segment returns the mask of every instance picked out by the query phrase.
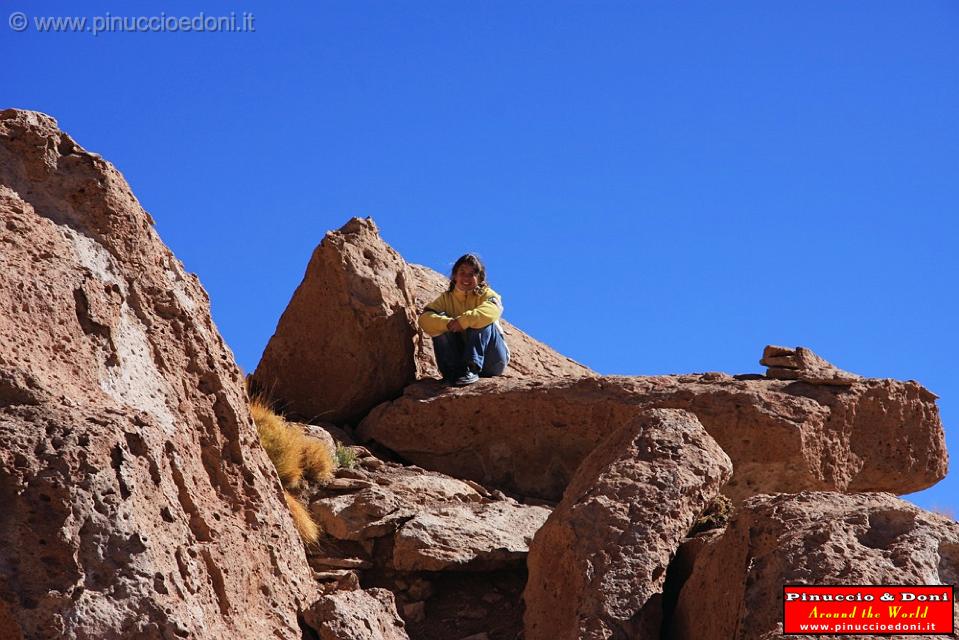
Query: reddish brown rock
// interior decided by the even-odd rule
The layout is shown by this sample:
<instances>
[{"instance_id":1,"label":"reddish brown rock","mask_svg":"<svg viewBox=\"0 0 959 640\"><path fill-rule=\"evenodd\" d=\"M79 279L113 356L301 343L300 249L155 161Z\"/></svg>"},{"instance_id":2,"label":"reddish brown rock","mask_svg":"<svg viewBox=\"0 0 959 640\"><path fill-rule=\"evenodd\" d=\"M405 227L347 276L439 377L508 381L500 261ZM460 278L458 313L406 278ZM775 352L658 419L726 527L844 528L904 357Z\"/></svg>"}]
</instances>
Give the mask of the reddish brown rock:
<instances>
[{"instance_id":1,"label":"reddish brown rock","mask_svg":"<svg viewBox=\"0 0 959 640\"><path fill-rule=\"evenodd\" d=\"M323 597L303 615L306 623L318 631L320 640L409 640L404 625L397 612L393 594L386 589L375 589L340 591Z\"/></svg>"},{"instance_id":2,"label":"reddish brown rock","mask_svg":"<svg viewBox=\"0 0 959 640\"><path fill-rule=\"evenodd\" d=\"M421 338L415 327L415 306L407 267L401 256L382 240L372 219L353 218L338 231L328 233L314 251L303 279L285 310L253 376L255 384L283 403L288 412L311 420L318 419L330 422L354 421L362 416L373 406L400 393L417 376L415 356Z\"/></svg>"},{"instance_id":3,"label":"reddish brown rock","mask_svg":"<svg viewBox=\"0 0 959 640\"><path fill-rule=\"evenodd\" d=\"M539 506L524 505L469 481L463 481L419 468L382 461L366 453L354 468L337 470L337 478L321 485L307 484L304 490L322 527L321 540L307 548L311 566L322 573L326 589L343 588L336 570L349 569L365 586L389 588L393 593L411 638L462 638L485 631L494 639L515 638L522 628L522 591L527 579L525 561L529 543L550 512Z\"/></svg>"},{"instance_id":4,"label":"reddish brown rock","mask_svg":"<svg viewBox=\"0 0 959 640\"><path fill-rule=\"evenodd\" d=\"M439 507L415 515L401 526L394 535L393 567L400 571L487 570L502 568L525 560L533 537L546 520L550 511L544 507L520 505L509 499L487 503L456 504Z\"/></svg>"},{"instance_id":5,"label":"reddish brown rock","mask_svg":"<svg viewBox=\"0 0 959 640\"><path fill-rule=\"evenodd\" d=\"M436 473L390 463L383 463L374 470L363 470L347 482L340 479L318 490L310 508L327 536L346 541L365 541L384 538L390 541L389 567L398 571L493 570L520 564L525 560L530 541L549 515L549 510L539 506L522 505L509 498L496 498L469 483Z\"/></svg>"},{"instance_id":6,"label":"reddish brown rock","mask_svg":"<svg viewBox=\"0 0 959 640\"><path fill-rule=\"evenodd\" d=\"M765 347L760 364L767 367L767 377L788 380L799 380L813 384L848 386L862 379L861 376L839 369L810 350L804 347L789 348L770 345Z\"/></svg>"},{"instance_id":7,"label":"reddish brown rock","mask_svg":"<svg viewBox=\"0 0 959 640\"><path fill-rule=\"evenodd\" d=\"M934 395L917 383L882 379L864 379L847 386L813 385L802 382L712 373L696 375L586 378L574 380L524 380L488 379L460 390L426 382L409 386L401 398L375 408L356 432L361 439L373 439L419 465L523 495L558 500L580 462L603 437L648 408L671 408L691 410L734 462L735 473L725 492L736 500L759 493L817 490L913 492L930 486L945 476L947 461L943 431Z\"/></svg>"},{"instance_id":8,"label":"reddish brown rock","mask_svg":"<svg viewBox=\"0 0 959 640\"><path fill-rule=\"evenodd\" d=\"M547 345L534 339L503 319L500 322L510 350L510 363L504 375L508 378L527 379L535 378L540 379L592 376L596 375L593 371L577 362L557 352ZM418 313L449 287L449 278L425 266L414 264L408 264L413 279L415 300ZM424 335L422 343L423 348L417 352L420 369L426 377L441 378L440 374L436 368L431 339ZM506 300L506 315L508 315L508 300Z\"/></svg>"},{"instance_id":9,"label":"reddish brown rock","mask_svg":"<svg viewBox=\"0 0 959 640\"><path fill-rule=\"evenodd\" d=\"M43 114L6 109L0 113L0 475L0 567L0 634L4 638L122 639L300 637L296 614L313 602L314 588L301 545L285 507L277 477L257 440L234 359L211 320L207 295L194 275L188 274L164 245L118 170L98 156L85 151Z\"/></svg>"},{"instance_id":10,"label":"reddish brown rock","mask_svg":"<svg viewBox=\"0 0 959 640\"><path fill-rule=\"evenodd\" d=\"M697 556L692 574L683 586L672 624L674 638L765 640L782 636L783 584L857 585L862 584L956 584L959 579L959 525L954 520L924 511L889 494L802 493L797 495L757 496L744 502L723 534L709 542ZM864 635L847 638L871 638L875 636Z\"/></svg>"},{"instance_id":11,"label":"reddish brown rock","mask_svg":"<svg viewBox=\"0 0 959 640\"><path fill-rule=\"evenodd\" d=\"M558 506L536 535L528 557L529 579L524 595L526 610L524 621L526 640L565 640L659 638L660 598L668 564L694 522L732 473L731 461L690 412L670 410L653 410L644 412L612 433L589 454L577 471Z\"/></svg>"}]
</instances>

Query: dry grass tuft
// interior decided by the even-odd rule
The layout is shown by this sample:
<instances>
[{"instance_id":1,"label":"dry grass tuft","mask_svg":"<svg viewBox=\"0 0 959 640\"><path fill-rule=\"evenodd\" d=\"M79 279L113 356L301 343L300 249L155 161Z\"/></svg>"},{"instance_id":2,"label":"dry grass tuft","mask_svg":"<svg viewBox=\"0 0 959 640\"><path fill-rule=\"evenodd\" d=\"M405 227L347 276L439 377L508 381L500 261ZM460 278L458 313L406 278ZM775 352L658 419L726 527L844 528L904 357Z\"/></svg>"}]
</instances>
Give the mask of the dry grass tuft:
<instances>
[{"instance_id":1,"label":"dry grass tuft","mask_svg":"<svg viewBox=\"0 0 959 640\"><path fill-rule=\"evenodd\" d=\"M267 402L260 397L254 397L251 403L251 411L258 430L261 442L277 470L284 488L295 489L299 487L304 476L319 483L330 478L335 467L333 454L323 442L304 434L302 430L272 410Z\"/></svg>"},{"instance_id":2,"label":"dry grass tuft","mask_svg":"<svg viewBox=\"0 0 959 640\"><path fill-rule=\"evenodd\" d=\"M251 411L262 444L277 471L283 486L288 489L299 487L304 472L302 440L306 437L301 432L272 410L262 398L256 397L251 400Z\"/></svg>"},{"instance_id":3,"label":"dry grass tuft","mask_svg":"<svg viewBox=\"0 0 959 640\"><path fill-rule=\"evenodd\" d=\"M315 543L319 538L319 527L312 518L307 508L298 498L287 491L284 491L285 500L294 522L295 526L303 540L308 543Z\"/></svg>"},{"instance_id":4,"label":"dry grass tuft","mask_svg":"<svg viewBox=\"0 0 959 640\"><path fill-rule=\"evenodd\" d=\"M312 480L319 482L325 481L332 477L335 464L333 456L325 443L315 438L303 435L303 451L302 456L304 471L304 475Z\"/></svg>"},{"instance_id":5,"label":"dry grass tuft","mask_svg":"<svg viewBox=\"0 0 959 640\"><path fill-rule=\"evenodd\" d=\"M261 443L277 471L284 489L287 504L300 535L308 543L317 542L319 529L305 506L289 491L298 489L305 477L318 482L323 482L331 477L334 467L333 454L322 441L308 436L297 426L289 422L281 415L272 410L270 403L257 394L250 401L251 411Z\"/></svg>"}]
</instances>

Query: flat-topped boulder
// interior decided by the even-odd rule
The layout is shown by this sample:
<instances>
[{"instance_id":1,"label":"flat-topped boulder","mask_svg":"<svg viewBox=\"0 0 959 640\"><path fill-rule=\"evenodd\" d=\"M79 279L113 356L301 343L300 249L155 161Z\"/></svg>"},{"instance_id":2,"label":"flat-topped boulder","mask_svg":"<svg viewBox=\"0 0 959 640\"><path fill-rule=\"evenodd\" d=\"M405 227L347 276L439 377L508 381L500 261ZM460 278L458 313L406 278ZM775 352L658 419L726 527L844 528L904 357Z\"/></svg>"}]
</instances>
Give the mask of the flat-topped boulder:
<instances>
[{"instance_id":1,"label":"flat-topped boulder","mask_svg":"<svg viewBox=\"0 0 959 640\"><path fill-rule=\"evenodd\" d=\"M401 398L375 408L359 426L358 436L379 442L418 465L523 495L558 501L578 465L603 437L648 408L673 408L691 411L734 462L734 476L724 492L736 500L760 493L812 490L913 492L930 486L944 477L948 465L943 430L934 395L916 382L863 378L846 385L824 385L762 377L711 373L690 375L530 380L488 379L458 390L430 381L408 386Z\"/></svg>"},{"instance_id":2,"label":"flat-topped boulder","mask_svg":"<svg viewBox=\"0 0 959 640\"><path fill-rule=\"evenodd\" d=\"M832 585L955 585L959 577L959 524L954 519L927 512L889 494L847 494L812 492L795 495L757 496L742 503L723 534L707 540L695 559L691 574L682 587L670 627L674 638L765 640L782 637L783 584ZM871 635L855 635L848 638L875 638ZM916 638L904 635L896 638Z\"/></svg>"}]
</instances>

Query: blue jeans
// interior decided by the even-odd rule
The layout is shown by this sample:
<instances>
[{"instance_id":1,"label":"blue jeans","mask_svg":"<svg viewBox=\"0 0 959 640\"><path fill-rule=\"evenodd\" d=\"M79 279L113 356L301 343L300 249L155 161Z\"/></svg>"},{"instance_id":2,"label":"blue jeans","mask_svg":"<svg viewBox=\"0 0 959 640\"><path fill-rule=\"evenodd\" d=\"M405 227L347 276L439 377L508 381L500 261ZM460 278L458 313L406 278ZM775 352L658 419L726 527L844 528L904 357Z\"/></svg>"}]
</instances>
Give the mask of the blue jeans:
<instances>
[{"instance_id":1,"label":"blue jeans","mask_svg":"<svg viewBox=\"0 0 959 640\"><path fill-rule=\"evenodd\" d=\"M484 377L501 375L507 366L509 356L503 335L494 322L481 329L467 329L462 332L449 331L433 338L433 345L438 367L445 379L452 380L466 373L468 367Z\"/></svg>"}]
</instances>

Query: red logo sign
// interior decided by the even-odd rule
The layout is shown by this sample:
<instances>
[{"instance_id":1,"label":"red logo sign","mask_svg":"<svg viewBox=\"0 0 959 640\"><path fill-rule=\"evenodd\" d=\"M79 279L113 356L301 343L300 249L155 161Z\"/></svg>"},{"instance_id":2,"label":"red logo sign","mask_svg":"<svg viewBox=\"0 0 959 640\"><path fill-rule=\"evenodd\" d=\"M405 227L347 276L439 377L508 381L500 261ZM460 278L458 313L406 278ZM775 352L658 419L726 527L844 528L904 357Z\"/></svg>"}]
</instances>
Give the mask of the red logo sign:
<instances>
[{"instance_id":1,"label":"red logo sign","mask_svg":"<svg viewBox=\"0 0 959 640\"><path fill-rule=\"evenodd\" d=\"M887 635L948 635L954 633L954 587L950 585L940 586L927 585L919 586L894 585L832 586L786 585L783 592L784 610L784 634L821 635L860 634Z\"/></svg>"}]
</instances>

